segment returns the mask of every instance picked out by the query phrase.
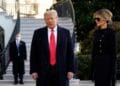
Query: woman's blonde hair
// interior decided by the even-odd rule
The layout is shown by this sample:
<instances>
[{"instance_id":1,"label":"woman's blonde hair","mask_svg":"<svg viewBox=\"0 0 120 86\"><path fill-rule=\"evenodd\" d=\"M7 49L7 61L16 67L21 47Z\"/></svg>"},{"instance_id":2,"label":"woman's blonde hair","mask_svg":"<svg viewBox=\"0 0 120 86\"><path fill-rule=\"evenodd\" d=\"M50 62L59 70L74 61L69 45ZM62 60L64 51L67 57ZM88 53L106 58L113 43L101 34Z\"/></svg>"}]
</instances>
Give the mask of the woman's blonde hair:
<instances>
[{"instance_id":1,"label":"woman's blonde hair","mask_svg":"<svg viewBox=\"0 0 120 86\"><path fill-rule=\"evenodd\" d=\"M112 19L113 15L111 11L107 9L101 9L97 11L93 14L93 18L100 17L106 19L109 24L112 23Z\"/></svg>"}]
</instances>

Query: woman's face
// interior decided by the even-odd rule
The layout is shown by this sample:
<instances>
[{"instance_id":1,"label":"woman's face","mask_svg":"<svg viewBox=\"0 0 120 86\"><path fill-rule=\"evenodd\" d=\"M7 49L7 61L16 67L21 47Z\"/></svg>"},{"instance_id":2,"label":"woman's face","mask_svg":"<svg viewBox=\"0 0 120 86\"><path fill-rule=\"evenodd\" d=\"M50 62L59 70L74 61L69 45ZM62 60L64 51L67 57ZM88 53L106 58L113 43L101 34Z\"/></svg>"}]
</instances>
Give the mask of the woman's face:
<instances>
[{"instance_id":1,"label":"woman's face","mask_svg":"<svg viewBox=\"0 0 120 86\"><path fill-rule=\"evenodd\" d=\"M101 17L95 17L94 19L96 23L97 28L98 27L102 27L107 24L107 20Z\"/></svg>"}]
</instances>

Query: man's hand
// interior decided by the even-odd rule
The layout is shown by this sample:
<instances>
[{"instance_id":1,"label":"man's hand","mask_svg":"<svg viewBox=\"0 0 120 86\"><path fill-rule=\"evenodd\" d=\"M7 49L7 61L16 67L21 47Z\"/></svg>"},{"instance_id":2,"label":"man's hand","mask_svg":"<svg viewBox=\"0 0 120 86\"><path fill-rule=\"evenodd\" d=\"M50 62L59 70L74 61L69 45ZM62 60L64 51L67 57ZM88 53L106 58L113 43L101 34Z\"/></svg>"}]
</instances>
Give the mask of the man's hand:
<instances>
[{"instance_id":1,"label":"man's hand","mask_svg":"<svg viewBox=\"0 0 120 86\"><path fill-rule=\"evenodd\" d=\"M67 74L67 78L70 80L73 78L74 74L73 72L68 72Z\"/></svg>"},{"instance_id":2,"label":"man's hand","mask_svg":"<svg viewBox=\"0 0 120 86\"><path fill-rule=\"evenodd\" d=\"M36 73L32 73L32 77L35 81L38 77L38 74L35 72Z\"/></svg>"}]
</instances>

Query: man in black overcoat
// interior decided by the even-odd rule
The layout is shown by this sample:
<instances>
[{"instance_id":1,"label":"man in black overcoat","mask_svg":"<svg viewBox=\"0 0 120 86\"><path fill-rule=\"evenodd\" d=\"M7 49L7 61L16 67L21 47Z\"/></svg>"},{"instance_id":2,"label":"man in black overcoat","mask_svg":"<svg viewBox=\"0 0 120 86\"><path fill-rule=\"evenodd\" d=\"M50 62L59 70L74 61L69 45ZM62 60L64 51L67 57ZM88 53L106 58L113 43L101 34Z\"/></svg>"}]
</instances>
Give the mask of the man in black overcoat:
<instances>
[{"instance_id":1,"label":"man in black overcoat","mask_svg":"<svg viewBox=\"0 0 120 86\"><path fill-rule=\"evenodd\" d=\"M19 83L21 84L25 83L23 81L23 76L25 72L24 67L24 60L28 59L27 58L26 51L26 46L25 42L21 40L21 36L20 33L17 33L16 35L16 39L12 42L10 44L10 49L9 50L10 54L9 52L10 56L10 61L12 61L13 65L13 70L14 80L14 84L17 84L18 82L18 76L20 80Z\"/></svg>"},{"instance_id":2,"label":"man in black overcoat","mask_svg":"<svg viewBox=\"0 0 120 86\"><path fill-rule=\"evenodd\" d=\"M71 39L69 31L66 29L57 25L58 15L57 17L57 12L54 10L49 10L45 12L44 17L44 18L46 25L45 27L35 30L32 41L31 47L30 64L30 74L31 74L33 79L36 80L36 86L67 86L69 85L68 81L73 78L74 72L74 59L73 48ZM51 38L52 40L51 34L54 33L55 40L54 38L55 43L53 42L52 41L53 46L51 46ZM55 59L50 60L52 59L50 58L54 58ZM51 52L54 51L54 54ZM51 61L52 61L54 62L52 63ZM52 47L55 46L54 48Z\"/></svg>"}]
</instances>

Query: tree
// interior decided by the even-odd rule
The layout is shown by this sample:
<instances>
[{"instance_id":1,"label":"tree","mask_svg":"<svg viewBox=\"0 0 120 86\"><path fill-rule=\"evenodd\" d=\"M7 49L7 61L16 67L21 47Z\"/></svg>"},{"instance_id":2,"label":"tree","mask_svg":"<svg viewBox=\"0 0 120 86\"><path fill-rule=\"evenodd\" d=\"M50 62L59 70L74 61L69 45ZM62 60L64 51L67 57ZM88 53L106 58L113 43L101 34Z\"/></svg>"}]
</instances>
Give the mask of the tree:
<instances>
[{"instance_id":1,"label":"tree","mask_svg":"<svg viewBox=\"0 0 120 86\"><path fill-rule=\"evenodd\" d=\"M76 23L76 27L77 41L82 43L81 48L82 46L82 50L85 54L87 49L87 52L90 52L90 46L91 48L90 42L91 40L89 36L91 35L88 35L92 33L90 33L93 28L94 30L95 23L93 19L93 14L96 10L104 8L106 8L112 11L113 15L113 21L119 21L120 19L120 6L117 1L118 0L72 0L75 11L76 21L75 19Z\"/></svg>"},{"instance_id":2,"label":"tree","mask_svg":"<svg viewBox=\"0 0 120 86\"><path fill-rule=\"evenodd\" d=\"M91 62L90 64L91 59L90 58L92 46L90 45L92 45L91 41L93 36L92 36L94 29L94 21L92 17L94 12L99 9L104 8L110 9L112 11L113 15L113 21L120 21L120 6L117 0L72 0L75 11L76 21L76 27L77 37L77 41L80 42L81 50L81 54L80 52L78 56L77 54L78 60L78 70L77 74L78 78L83 79L91 79L90 74L91 70L90 69ZM119 57L120 59L120 38L119 40L120 36L120 26L119 22L113 22L113 24L117 30L117 40L116 38L117 44L117 57Z\"/></svg>"},{"instance_id":3,"label":"tree","mask_svg":"<svg viewBox=\"0 0 120 86\"><path fill-rule=\"evenodd\" d=\"M119 21L120 19L120 6L117 0L72 0L75 11L76 20L77 36L77 40L80 41L86 39L87 35L91 29L92 30L94 27L94 22L92 18L93 13L97 10L102 8L106 8L111 10L112 11L114 16L113 15L113 20L115 21Z\"/></svg>"}]
</instances>

